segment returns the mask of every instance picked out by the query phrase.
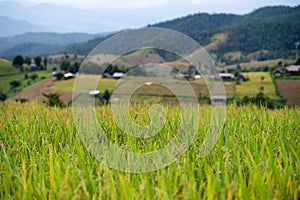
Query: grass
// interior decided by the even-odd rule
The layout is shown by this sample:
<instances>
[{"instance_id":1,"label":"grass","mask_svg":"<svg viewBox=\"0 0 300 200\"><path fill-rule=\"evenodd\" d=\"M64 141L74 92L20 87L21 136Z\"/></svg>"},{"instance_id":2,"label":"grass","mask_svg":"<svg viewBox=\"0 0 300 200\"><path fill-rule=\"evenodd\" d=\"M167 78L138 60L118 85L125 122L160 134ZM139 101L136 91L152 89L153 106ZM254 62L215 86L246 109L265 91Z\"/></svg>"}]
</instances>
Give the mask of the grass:
<instances>
[{"instance_id":1,"label":"grass","mask_svg":"<svg viewBox=\"0 0 300 200\"><path fill-rule=\"evenodd\" d=\"M151 99L154 95L165 96L171 96L174 94L169 90L167 90L156 84L151 85L153 86L148 86L144 85L137 89L135 93L135 98L145 99L149 98ZM208 92L207 87L203 79L192 81L190 83L195 92L196 96L208 97ZM53 89L63 91L73 91L75 79L71 79L69 80L58 81L50 88ZM107 89L112 92L114 88L118 81L119 80L113 79L105 79L101 78L98 84L97 89L103 92L106 88ZM235 90L235 82L224 82L227 98L233 98ZM97 83L99 76L93 75L85 75L81 77L81 82L85 82L86 84L93 83ZM178 84L178 88L183 86L177 83L180 81L175 79L172 84ZM137 76L137 80L141 80L138 78ZM91 90L93 89L91 85ZM139 95L139 97L136 96Z\"/></svg>"},{"instance_id":2,"label":"grass","mask_svg":"<svg viewBox=\"0 0 300 200\"><path fill-rule=\"evenodd\" d=\"M132 174L116 171L107 167L92 156L81 143L72 116L72 109L68 107L63 109L49 108L44 105L33 103L19 104L15 102L0 104L0 199L234 199L300 199L300 132L300 109L267 110L251 106L238 108L233 106L228 106L226 122L221 136L213 151L206 158L200 159L198 155L201 142L209 123L211 107L207 106L200 107L200 127L193 143L185 154L176 162L167 167L152 173L140 174ZM142 148L140 142L118 131L109 107L98 107L96 112L106 132L114 142L125 148L138 149ZM167 107L167 124L157 138L167 142L178 122L176 107ZM136 120L141 121L145 120L148 105L133 107L133 111L141 113ZM161 142L147 143L152 148L158 148Z\"/></svg>"},{"instance_id":3,"label":"grass","mask_svg":"<svg viewBox=\"0 0 300 200\"><path fill-rule=\"evenodd\" d=\"M73 91L75 79L70 79L68 80L56 81L54 85L50 88L52 89L64 91ZM101 80L98 84L97 89L103 92L106 89L112 91L114 87L118 80L114 79L106 79L102 78L99 80ZM80 76L85 80L87 84L91 83L95 83L98 81L99 77L100 76L94 75L83 75L85 76Z\"/></svg>"},{"instance_id":4,"label":"grass","mask_svg":"<svg viewBox=\"0 0 300 200\"><path fill-rule=\"evenodd\" d=\"M11 62L7 60L0 58L0 75L4 75L11 74L20 73L20 70L12 66Z\"/></svg>"},{"instance_id":5,"label":"grass","mask_svg":"<svg viewBox=\"0 0 300 200\"><path fill-rule=\"evenodd\" d=\"M245 96L254 96L261 91L261 87L263 87L263 93L269 97L273 99L279 99L280 97L276 94L276 90L274 84L270 75L268 72L250 72L248 73L243 73L244 76L249 78L250 80L246 82L241 82L241 84L237 85L236 86L236 91L235 96L237 99L241 99ZM265 77L262 81L261 77Z\"/></svg>"},{"instance_id":6,"label":"grass","mask_svg":"<svg viewBox=\"0 0 300 200\"><path fill-rule=\"evenodd\" d=\"M26 72L28 75L28 79L25 79L25 73L21 74L5 76L4 77L0 77L0 91L1 91L7 95L9 97L11 97L17 93L21 91L25 88L31 85L39 82L43 80L51 77L51 73L50 73L46 71L34 71L32 72ZM15 80L20 81L21 83L21 85L19 87L15 88L11 88L10 83L11 82ZM38 76L39 77L34 80L33 80L29 77L33 74L37 74Z\"/></svg>"}]
</instances>

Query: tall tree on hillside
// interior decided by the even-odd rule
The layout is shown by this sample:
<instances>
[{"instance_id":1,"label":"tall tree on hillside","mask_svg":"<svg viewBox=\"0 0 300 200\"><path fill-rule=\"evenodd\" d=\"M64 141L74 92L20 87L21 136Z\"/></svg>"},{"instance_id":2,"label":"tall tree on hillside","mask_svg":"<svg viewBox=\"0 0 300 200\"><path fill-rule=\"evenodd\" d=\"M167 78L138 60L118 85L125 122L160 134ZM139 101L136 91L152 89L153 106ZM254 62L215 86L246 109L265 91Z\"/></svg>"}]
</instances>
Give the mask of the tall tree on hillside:
<instances>
[{"instance_id":1,"label":"tall tree on hillside","mask_svg":"<svg viewBox=\"0 0 300 200\"><path fill-rule=\"evenodd\" d=\"M22 67L22 66L24 62L24 60L22 56L20 55L16 55L18 56L14 57L13 62L12 61L13 66L18 67Z\"/></svg>"},{"instance_id":2,"label":"tall tree on hillside","mask_svg":"<svg viewBox=\"0 0 300 200\"><path fill-rule=\"evenodd\" d=\"M31 63L31 58L28 56L26 56L24 60L24 63L28 65L32 64Z\"/></svg>"},{"instance_id":3,"label":"tall tree on hillside","mask_svg":"<svg viewBox=\"0 0 300 200\"><path fill-rule=\"evenodd\" d=\"M37 67L41 67L42 61L42 60L41 56L38 55L34 57L34 61Z\"/></svg>"},{"instance_id":4,"label":"tall tree on hillside","mask_svg":"<svg viewBox=\"0 0 300 200\"><path fill-rule=\"evenodd\" d=\"M49 58L45 57L43 59L43 64L45 68L46 69L47 69L48 59Z\"/></svg>"},{"instance_id":5,"label":"tall tree on hillside","mask_svg":"<svg viewBox=\"0 0 300 200\"><path fill-rule=\"evenodd\" d=\"M60 69L63 71L68 71L70 66L70 62L68 60L64 60L60 65Z\"/></svg>"}]
</instances>

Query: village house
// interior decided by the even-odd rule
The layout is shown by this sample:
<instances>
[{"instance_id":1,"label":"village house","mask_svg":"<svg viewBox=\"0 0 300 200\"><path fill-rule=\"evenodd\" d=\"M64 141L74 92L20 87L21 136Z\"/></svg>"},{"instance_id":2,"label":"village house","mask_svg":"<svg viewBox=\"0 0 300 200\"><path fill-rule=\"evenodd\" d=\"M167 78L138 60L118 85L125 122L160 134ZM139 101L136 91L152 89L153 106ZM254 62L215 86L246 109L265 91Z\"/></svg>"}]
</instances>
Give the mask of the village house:
<instances>
[{"instance_id":1,"label":"village house","mask_svg":"<svg viewBox=\"0 0 300 200\"><path fill-rule=\"evenodd\" d=\"M292 75L299 75L300 73L300 66L292 65L287 67L286 66L285 70L287 74Z\"/></svg>"},{"instance_id":2,"label":"village house","mask_svg":"<svg viewBox=\"0 0 300 200\"><path fill-rule=\"evenodd\" d=\"M277 68L273 70L272 73L276 76L282 76L284 73L284 71L279 68Z\"/></svg>"}]
</instances>

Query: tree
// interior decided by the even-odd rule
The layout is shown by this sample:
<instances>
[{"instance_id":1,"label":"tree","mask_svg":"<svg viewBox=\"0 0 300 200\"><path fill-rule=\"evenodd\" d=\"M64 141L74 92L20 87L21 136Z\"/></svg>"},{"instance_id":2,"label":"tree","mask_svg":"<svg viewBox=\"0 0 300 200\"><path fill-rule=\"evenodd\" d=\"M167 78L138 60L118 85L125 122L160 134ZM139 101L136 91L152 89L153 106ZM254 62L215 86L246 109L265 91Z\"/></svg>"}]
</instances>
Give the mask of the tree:
<instances>
[{"instance_id":1,"label":"tree","mask_svg":"<svg viewBox=\"0 0 300 200\"><path fill-rule=\"evenodd\" d=\"M12 62L13 66L18 67L22 67L22 66L24 62L24 60L22 56L21 55L17 55L15 58L14 56L13 63Z\"/></svg>"},{"instance_id":2,"label":"tree","mask_svg":"<svg viewBox=\"0 0 300 200\"><path fill-rule=\"evenodd\" d=\"M29 77L34 81L38 78L38 75L37 74L33 74Z\"/></svg>"},{"instance_id":3,"label":"tree","mask_svg":"<svg viewBox=\"0 0 300 200\"><path fill-rule=\"evenodd\" d=\"M103 94L102 97L106 102L107 105L109 102L109 100L111 96L110 92L106 89Z\"/></svg>"},{"instance_id":4,"label":"tree","mask_svg":"<svg viewBox=\"0 0 300 200\"><path fill-rule=\"evenodd\" d=\"M25 64L30 65L31 63L31 58L27 56L26 58L25 56L24 62Z\"/></svg>"},{"instance_id":5,"label":"tree","mask_svg":"<svg viewBox=\"0 0 300 200\"><path fill-rule=\"evenodd\" d=\"M64 60L60 65L60 69L63 71L67 71L68 70L70 66L70 62L68 60Z\"/></svg>"},{"instance_id":6,"label":"tree","mask_svg":"<svg viewBox=\"0 0 300 200\"><path fill-rule=\"evenodd\" d=\"M47 57L44 57L43 62L43 66L44 64L45 69L47 69L48 59Z\"/></svg>"},{"instance_id":7,"label":"tree","mask_svg":"<svg viewBox=\"0 0 300 200\"><path fill-rule=\"evenodd\" d=\"M10 84L12 88L16 88L20 86L21 84L21 82L16 80L15 80L11 82L10 83Z\"/></svg>"},{"instance_id":8,"label":"tree","mask_svg":"<svg viewBox=\"0 0 300 200\"><path fill-rule=\"evenodd\" d=\"M189 65L188 71L188 75L190 79L192 76L195 72L195 69L192 65L190 67Z\"/></svg>"},{"instance_id":9,"label":"tree","mask_svg":"<svg viewBox=\"0 0 300 200\"><path fill-rule=\"evenodd\" d=\"M5 101L7 99L7 95L4 93L0 91L0 101Z\"/></svg>"},{"instance_id":10,"label":"tree","mask_svg":"<svg viewBox=\"0 0 300 200\"><path fill-rule=\"evenodd\" d=\"M43 102L45 103L49 106L54 107L62 107L63 105L62 101L60 99L60 94L56 93L51 93L47 94L43 93L43 96L47 98L47 99L48 100Z\"/></svg>"},{"instance_id":11,"label":"tree","mask_svg":"<svg viewBox=\"0 0 300 200\"><path fill-rule=\"evenodd\" d=\"M42 59L39 55L38 55L34 57L34 61L37 67L41 67Z\"/></svg>"},{"instance_id":12,"label":"tree","mask_svg":"<svg viewBox=\"0 0 300 200\"><path fill-rule=\"evenodd\" d=\"M64 76L64 74L60 72L58 73L56 73L55 76L57 80L61 80Z\"/></svg>"},{"instance_id":13,"label":"tree","mask_svg":"<svg viewBox=\"0 0 300 200\"><path fill-rule=\"evenodd\" d=\"M74 70L75 72L73 73L77 73L79 70L81 63L79 62L75 62L74 65Z\"/></svg>"}]
</instances>

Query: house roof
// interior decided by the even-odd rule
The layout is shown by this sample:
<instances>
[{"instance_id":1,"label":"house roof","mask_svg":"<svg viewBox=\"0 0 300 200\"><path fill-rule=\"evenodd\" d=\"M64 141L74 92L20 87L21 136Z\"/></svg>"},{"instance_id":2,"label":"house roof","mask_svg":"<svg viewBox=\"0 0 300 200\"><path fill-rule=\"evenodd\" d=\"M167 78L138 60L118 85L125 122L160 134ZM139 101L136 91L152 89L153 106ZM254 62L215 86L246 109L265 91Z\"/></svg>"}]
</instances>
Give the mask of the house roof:
<instances>
[{"instance_id":1,"label":"house roof","mask_svg":"<svg viewBox=\"0 0 300 200\"><path fill-rule=\"evenodd\" d=\"M95 96L101 93L100 92L99 90L93 90L89 92L90 95Z\"/></svg>"},{"instance_id":2,"label":"house roof","mask_svg":"<svg viewBox=\"0 0 300 200\"><path fill-rule=\"evenodd\" d=\"M274 73L283 73L283 70L279 69L281 68L277 68L272 71Z\"/></svg>"},{"instance_id":3,"label":"house roof","mask_svg":"<svg viewBox=\"0 0 300 200\"><path fill-rule=\"evenodd\" d=\"M125 76L125 74L121 72L116 72L111 76L115 78L120 77L120 78Z\"/></svg>"},{"instance_id":4,"label":"house roof","mask_svg":"<svg viewBox=\"0 0 300 200\"><path fill-rule=\"evenodd\" d=\"M69 72L69 73L64 74L64 76L65 78L69 78L74 77L74 74Z\"/></svg>"},{"instance_id":5,"label":"house roof","mask_svg":"<svg viewBox=\"0 0 300 200\"><path fill-rule=\"evenodd\" d=\"M287 70L285 71L292 72L296 72L300 71L300 66L292 65L291 66L284 68Z\"/></svg>"},{"instance_id":6,"label":"house roof","mask_svg":"<svg viewBox=\"0 0 300 200\"><path fill-rule=\"evenodd\" d=\"M230 78L234 78L234 75L230 73L219 73L219 76L222 77Z\"/></svg>"}]
</instances>

